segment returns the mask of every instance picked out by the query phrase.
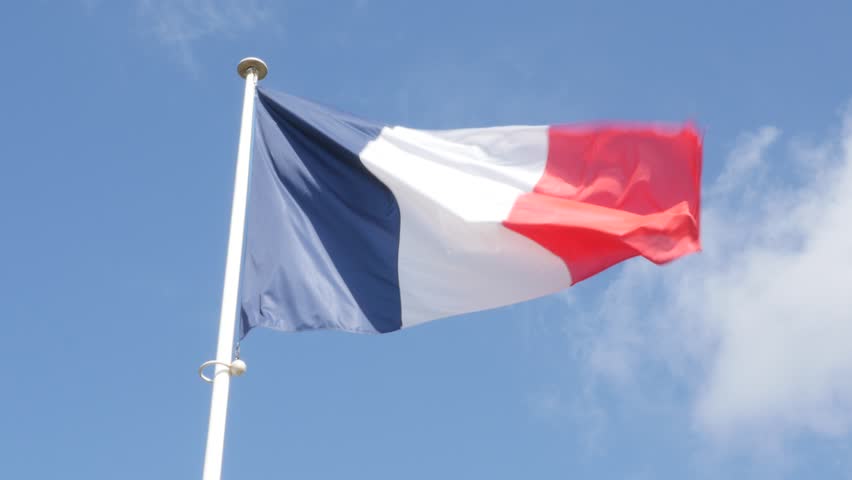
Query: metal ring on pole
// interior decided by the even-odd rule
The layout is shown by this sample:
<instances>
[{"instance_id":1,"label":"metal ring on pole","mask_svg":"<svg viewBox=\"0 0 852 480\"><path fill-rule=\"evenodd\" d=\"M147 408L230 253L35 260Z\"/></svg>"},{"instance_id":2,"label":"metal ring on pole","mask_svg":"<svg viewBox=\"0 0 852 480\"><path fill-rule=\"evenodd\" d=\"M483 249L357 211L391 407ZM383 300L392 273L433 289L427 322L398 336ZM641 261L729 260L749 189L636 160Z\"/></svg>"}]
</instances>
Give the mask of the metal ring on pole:
<instances>
[{"instance_id":1,"label":"metal ring on pole","mask_svg":"<svg viewBox=\"0 0 852 480\"><path fill-rule=\"evenodd\" d=\"M213 379L204 375L204 369L213 365L219 365L227 367L229 375L234 376L241 376L246 372L247 366L243 360L237 358L230 364L214 360L205 362L199 367L198 372L199 376L207 383L213 383Z\"/></svg>"}]
</instances>

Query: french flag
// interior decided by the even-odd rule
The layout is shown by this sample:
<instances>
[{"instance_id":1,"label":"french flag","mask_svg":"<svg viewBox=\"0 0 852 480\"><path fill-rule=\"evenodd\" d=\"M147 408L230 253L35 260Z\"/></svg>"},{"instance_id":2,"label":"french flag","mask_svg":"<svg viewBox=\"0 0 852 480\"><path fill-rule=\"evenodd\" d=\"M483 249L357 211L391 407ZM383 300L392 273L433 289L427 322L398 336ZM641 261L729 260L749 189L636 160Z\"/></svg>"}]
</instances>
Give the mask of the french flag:
<instances>
[{"instance_id":1,"label":"french flag","mask_svg":"<svg viewBox=\"0 0 852 480\"><path fill-rule=\"evenodd\" d=\"M626 259L639 255L659 265L700 249L699 210L702 153L701 138L692 126L603 125L595 126L513 126L451 130L419 130L370 122L287 94L258 89L240 296L242 336L257 326L289 331L328 329L365 333L384 333L459 314L503 306L557 292Z\"/></svg>"}]
</instances>

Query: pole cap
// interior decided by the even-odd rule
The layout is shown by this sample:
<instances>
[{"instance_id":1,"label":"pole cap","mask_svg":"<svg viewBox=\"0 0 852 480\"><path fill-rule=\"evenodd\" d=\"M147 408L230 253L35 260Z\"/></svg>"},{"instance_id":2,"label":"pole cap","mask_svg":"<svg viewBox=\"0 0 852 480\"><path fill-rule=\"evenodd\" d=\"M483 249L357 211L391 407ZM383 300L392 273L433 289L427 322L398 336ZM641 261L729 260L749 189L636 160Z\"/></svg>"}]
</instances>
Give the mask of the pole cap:
<instances>
[{"instance_id":1,"label":"pole cap","mask_svg":"<svg viewBox=\"0 0 852 480\"><path fill-rule=\"evenodd\" d=\"M268 74L268 68L264 61L255 57L248 57L241 60L238 65L237 70L239 74L242 78L246 78L248 74L249 69L254 68L257 74L258 80L262 80Z\"/></svg>"}]
</instances>

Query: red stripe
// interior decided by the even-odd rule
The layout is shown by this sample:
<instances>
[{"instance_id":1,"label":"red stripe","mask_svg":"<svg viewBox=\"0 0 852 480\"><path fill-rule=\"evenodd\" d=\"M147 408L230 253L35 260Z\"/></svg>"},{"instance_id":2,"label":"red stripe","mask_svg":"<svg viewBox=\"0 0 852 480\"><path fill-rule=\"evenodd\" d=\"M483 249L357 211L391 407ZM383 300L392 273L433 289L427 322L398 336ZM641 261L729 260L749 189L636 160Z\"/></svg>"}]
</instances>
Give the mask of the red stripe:
<instances>
[{"instance_id":1,"label":"red stripe","mask_svg":"<svg viewBox=\"0 0 852 480\"><path fill-rule=\"evenodd\" d=\"M699 228L700 183L702 156L701 138L692 126L670 130L659 128L606 126L585 128L567 127L551 127L549 131L549 148L545 172L532 192L521 196L504 223L506 227L532 239L564 260L571 274L573 283L581 281L625 259L640 255L660 265L700 249Z\"/></svg>"}]
</instances>

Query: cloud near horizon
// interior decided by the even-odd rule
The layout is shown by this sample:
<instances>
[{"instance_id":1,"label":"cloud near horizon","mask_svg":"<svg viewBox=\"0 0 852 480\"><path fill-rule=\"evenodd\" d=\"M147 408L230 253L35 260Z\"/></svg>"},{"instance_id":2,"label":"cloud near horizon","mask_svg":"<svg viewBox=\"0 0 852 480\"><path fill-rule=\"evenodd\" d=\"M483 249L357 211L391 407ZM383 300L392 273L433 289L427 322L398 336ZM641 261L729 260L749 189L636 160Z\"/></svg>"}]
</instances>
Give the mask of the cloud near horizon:
<instances>
[{"instance_id":1,"label":"cloud near horizon","mask_svg":"<svg viewBox=\"0 0 852 480\"><path fill-rule=\"evenodd\" d=\"M746 441L755 435L780 441L802 433L842 437L852 429L852 206L852 104L842 116L841 126L820 142L806 142L793 137L781 145L782 131L771 125L740 136L718 178L705 184L702 230L703 252L668 265L664 274L647 262L630 262L597 301L599 311L587 313L599 333L586 337L585 363L594 381L619 388L646 381L642 370L662 368L679 385L685 385L690 399L690 415L698 432L712 439Z\"/></svg>"}]
</instances>

